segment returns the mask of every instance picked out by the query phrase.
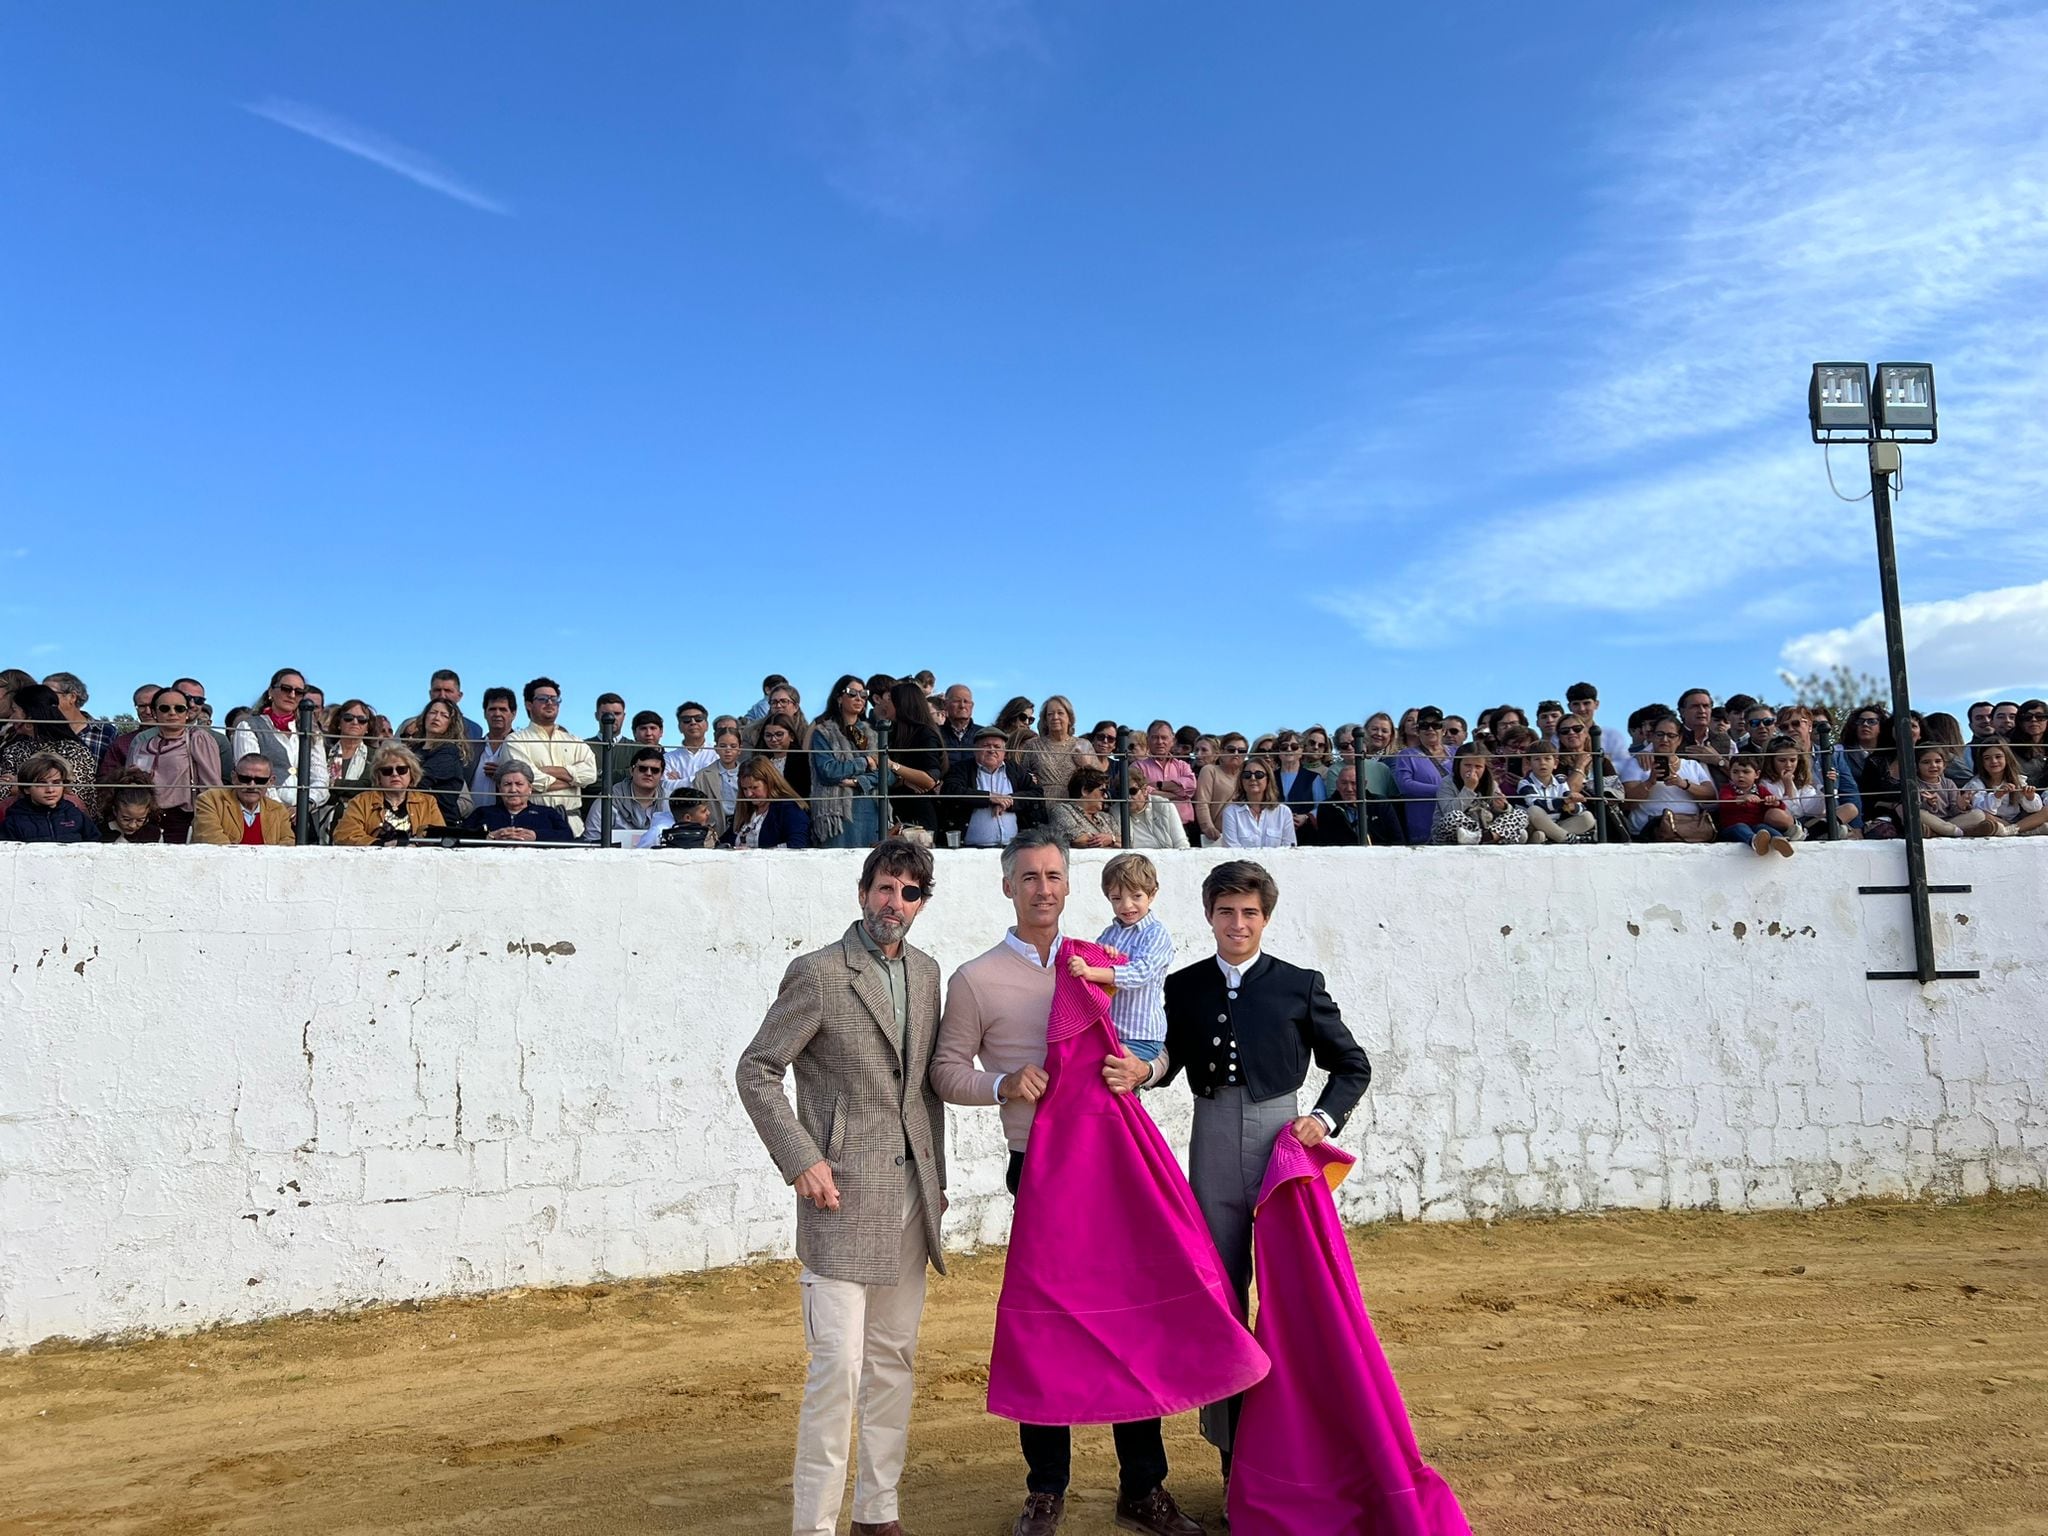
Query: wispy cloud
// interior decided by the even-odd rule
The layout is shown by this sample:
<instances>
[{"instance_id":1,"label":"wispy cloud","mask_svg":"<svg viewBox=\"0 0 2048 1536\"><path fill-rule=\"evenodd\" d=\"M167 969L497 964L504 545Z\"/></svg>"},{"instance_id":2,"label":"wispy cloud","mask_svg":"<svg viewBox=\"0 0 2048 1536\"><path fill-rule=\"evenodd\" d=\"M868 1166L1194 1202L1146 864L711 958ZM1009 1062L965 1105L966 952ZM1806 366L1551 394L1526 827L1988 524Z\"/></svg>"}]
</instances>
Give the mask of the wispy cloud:
<instances>
[{"instance_id":1,"label":"wispy cloud","mask_svg":"<svg viewBox=\"0 0 2048 1536\"><path fill-rule=\"evenodd\" d=\"M55 655L61 651L62 645L58 642L40 642L29 647L29 655L33 658L41 659Z\"/></svg>"},{"instance_id":2,"label":"wispy cloud","mask_svg":"<svg viewBox=\"0 0 2048 1536\"><path fill-rule=\"evenodd\" d=\"M845 139L831 154L830 183L847 199L885 216L920 226L950 222L959 216L999 142L1006 116L1051 59L1047 43L1027 0L863 0L854 8L846 85L851 124Z\"/></svg>"},{"instance_id":3,"label":"wispy cloud","mask_svg":"<svg viewBox=\"0 0 2048 1536\"><path fill-rule=\"evenodd\" d=\"M1949 600L1905 605L1902 612L1914 697L1936 701L2048 691L2048 580L2037 584L1977 592ZM1844 665L1883 676L1886 664L1882 611L1868 614L1852 625L1796 636L1785 643L1781 659L1794 673L1805 674Z\"/></svg>"},{"instance_id":4,"label":"wispy cloud","mask_svg":"<svg viewBox=\"0 0 2048 1536\"><path fill-rule=\"evenodd\" d=\"M499 216L511 216L511 206L469 185L425 155L324 110L288 99L272 97L245 106L251 113L378 166L472 208Z\"/></svg>"},{"instance_id":5,"label":"wispy cloud","mask_svg":"<svg viewBox=\"0 0 2048 1536\"><path fill-rule=\"evenodd\" d=\"M1713 20L1658 31L1636 94L1616 114L1594 172L1602 185L1571 254L1550 273L1513 332L1488 329L1489 362L1460 400L1464 420L1489 422L1487 454L1445 451L1441 399L1427 397L1346 440L1320 471L1265 481L1267 510L1288 528L1309 514L1427 525L1439 540L1363 589L1325 593L1323 603L1381 643L1428 643L1448 617L1488 624L1506 616L1475 571L1513 578L1518 604L1663 615L1675 600L1724 614L1756 595L1739 550L1819 576L1870 560L1867 516L1832 503L1804 428L1806 365L1823 355L1932 357L1942 377L1943 443L1912 454L1898 530L1917 571L1952 589L1982 586L1990 560L2048 559L2037 510L2048 490L2048 316L2039 274L2048 269L2048 12L2011 5L1888 0L1839 13L1758 10L1741 29ZM1851 583L1811 588L1805 614L1774 604L1770 620L1785 626L1828 619Z\"/></svg>"}]
</instances>

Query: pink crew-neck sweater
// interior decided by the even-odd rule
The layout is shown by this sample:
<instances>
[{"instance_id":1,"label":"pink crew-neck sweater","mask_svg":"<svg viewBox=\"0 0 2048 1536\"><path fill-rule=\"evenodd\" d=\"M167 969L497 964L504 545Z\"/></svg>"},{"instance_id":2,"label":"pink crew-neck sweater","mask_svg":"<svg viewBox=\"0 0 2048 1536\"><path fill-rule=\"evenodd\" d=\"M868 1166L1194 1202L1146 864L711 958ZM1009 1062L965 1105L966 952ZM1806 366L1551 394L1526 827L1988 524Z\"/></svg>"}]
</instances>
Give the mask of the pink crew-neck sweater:
<instances>
[{"instance_id":1,"label":"pink crew-neck sweater","mask_svg":"<svg viewBox=\"0 0 2048 1536\"><path fill-rule=\"evenodd\" d=\"M1056 951L1054 968L1041 968L1020 956L1007 942L998 942L992 949L960 966L950 979L928 1076L933 1087L946 1103L987 1106L996 1102L995 1087L1001 1077L1026 1065L1043 1065L1047 1058L1047 1025L1060 961ZM1022 1152L1027 1144L1036 1105L1014 1100L1002 1105L1001 1116L1006 1139L1012 1151Z\"/></svg>"}]
</instances>

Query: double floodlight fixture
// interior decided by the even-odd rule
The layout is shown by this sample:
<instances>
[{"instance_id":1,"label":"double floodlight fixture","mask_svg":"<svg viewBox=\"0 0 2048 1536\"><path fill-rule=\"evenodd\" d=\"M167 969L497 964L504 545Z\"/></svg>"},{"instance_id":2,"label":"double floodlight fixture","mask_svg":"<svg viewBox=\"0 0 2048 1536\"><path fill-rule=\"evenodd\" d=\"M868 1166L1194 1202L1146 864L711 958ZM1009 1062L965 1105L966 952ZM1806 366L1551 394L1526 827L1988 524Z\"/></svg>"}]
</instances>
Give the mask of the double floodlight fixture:
<instances>
[{"instance_id":1,"label":"double floodlight fixture","mask_svg":"<svg viewBox=\"0 0 2048 1536\"><path fill-rule=\"evenodd\" d=\"M1808 407L1815 442L1868 443L1878 441L1935 441L1937 437L1935 390L1931 363L1879 363L1874 370L1865 363L1827 362L1813 364Z\"/></svg>"}]
</instances>

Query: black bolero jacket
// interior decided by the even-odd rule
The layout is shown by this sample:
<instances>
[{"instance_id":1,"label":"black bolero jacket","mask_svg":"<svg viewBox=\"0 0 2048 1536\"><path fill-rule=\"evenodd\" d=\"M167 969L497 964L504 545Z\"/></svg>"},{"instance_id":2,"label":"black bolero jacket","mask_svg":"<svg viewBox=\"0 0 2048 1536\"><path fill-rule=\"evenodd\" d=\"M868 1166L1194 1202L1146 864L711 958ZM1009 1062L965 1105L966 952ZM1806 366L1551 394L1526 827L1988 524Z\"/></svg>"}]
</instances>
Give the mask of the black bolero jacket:
<instances>
[{"instance_id":1,"label":"black bolero jacket","mask_svg":"<svg viewBox=\"0 0 2048 1536\"><path fill-rule=\"evenodd\" d=\"M1227 1023L1237 1042L1240 1072L1251 1098L1263 1100L1300 1089L1312 1060L1331 1075L1314 1108L1328 1112L1340 1130L1367 1090L1372 1072L1365 1051L1354 1039L1324 985L1321 974L1262 954L1246 975L1234 1001L1228 997L1224 977L1213 955L1169 975L1164 988L1169 1066L1160 1086L1185 1069L1194 1092L1206 1096L1221 1085L1221 1075L1208 1072L1219 1024Z\"/></svg>"}]
</instances>

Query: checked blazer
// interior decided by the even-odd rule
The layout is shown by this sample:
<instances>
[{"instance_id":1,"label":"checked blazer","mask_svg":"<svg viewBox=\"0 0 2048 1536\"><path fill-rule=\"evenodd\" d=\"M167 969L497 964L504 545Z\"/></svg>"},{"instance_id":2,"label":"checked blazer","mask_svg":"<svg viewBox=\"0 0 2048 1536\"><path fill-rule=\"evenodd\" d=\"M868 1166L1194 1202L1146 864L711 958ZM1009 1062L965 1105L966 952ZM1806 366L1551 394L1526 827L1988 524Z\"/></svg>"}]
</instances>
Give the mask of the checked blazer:
<instances>
[{"instance_id":1,"label":"checked blazer","mask_svg":"<svg viewBox=\"0 0 2048 1536\"><path fill-rule=\"evenodd\" d=\"M792 960L773 1004L736 1067L738 1094L786 1184L821 1160L829 1163L841 1202L838 1211L820 1210L798 1201L797 1252L804 1264L821 1277L863 1284L895 1284L899 1273L908 1174L917 1180L930 1262L944 1273L939 1231L945 1184L944 1108L927 1077L940 1014L940 975L934 959L907 943L902 947L909 998L907 1041L899 1036L886 978L862 942L857 922L835 943ZM795 1109L784 1089L785 1075L795 1069Z\"/></svg>"}]
</instances>

